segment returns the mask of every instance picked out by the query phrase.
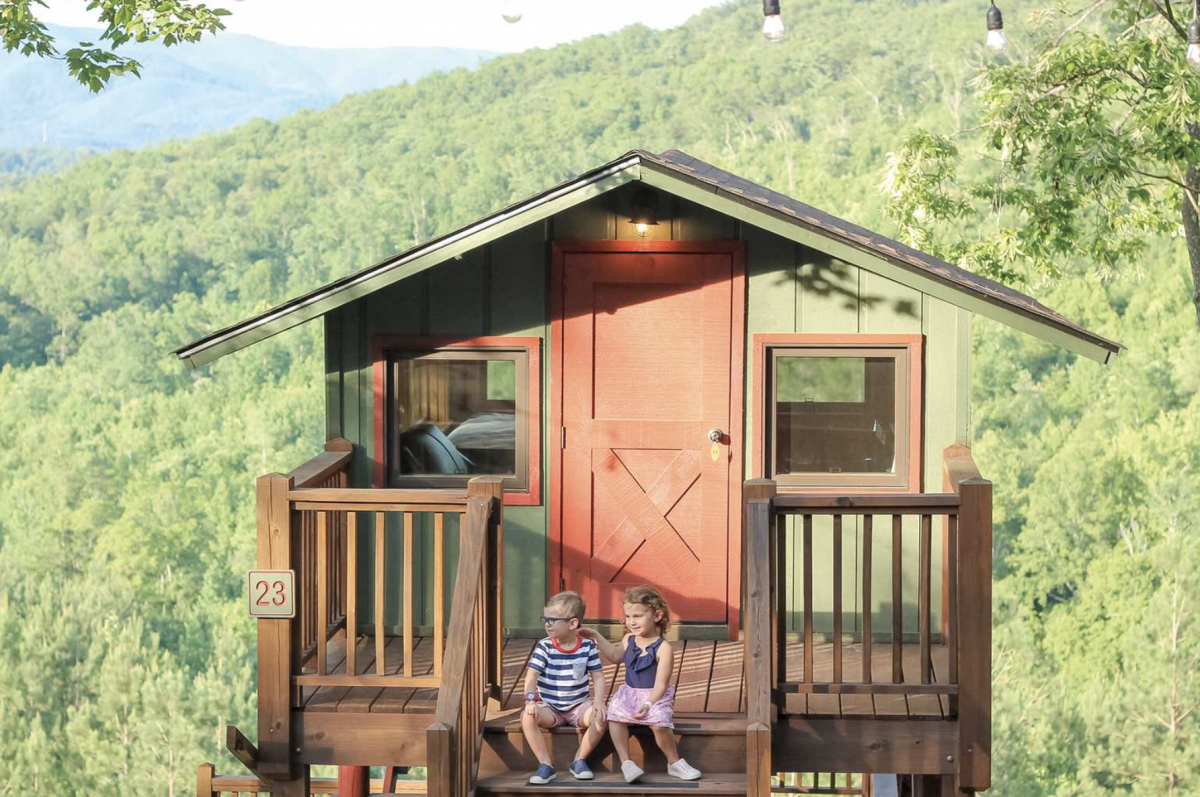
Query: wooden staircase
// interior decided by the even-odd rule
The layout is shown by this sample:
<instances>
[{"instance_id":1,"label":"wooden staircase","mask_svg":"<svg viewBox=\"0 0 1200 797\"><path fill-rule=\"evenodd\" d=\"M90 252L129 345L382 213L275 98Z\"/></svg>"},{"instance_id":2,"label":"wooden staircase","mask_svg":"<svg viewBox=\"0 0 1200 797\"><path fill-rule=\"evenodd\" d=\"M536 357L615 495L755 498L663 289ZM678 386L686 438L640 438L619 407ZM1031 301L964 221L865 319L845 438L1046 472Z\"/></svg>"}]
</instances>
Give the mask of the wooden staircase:
<instances>
[{"instance_id":1,"label":"wooden staircase","mask_svg":"<svg viewBox=\"0 0 1200 797\"><path fill-rule=\"evenodd\" d=\"M591 781L578 781L566 770L580 741L581 730L561 727L542 732L559 775L551 784L529 785L528 779L539 763L527 746L520 724L520 713L486 721L480 758L477 794L496 796L543 793L600 794L667 794L746 795L746 717L734 714L676 714L675 723L680 755L703 771L703 777L696 781L683 781L666 774L667 763L648 728L631 727L630 752L634 761L647 772L634 784L627 784L620 772L620 763L607 736L588 760L596 778Z\"/></svg>"}]
</instances>

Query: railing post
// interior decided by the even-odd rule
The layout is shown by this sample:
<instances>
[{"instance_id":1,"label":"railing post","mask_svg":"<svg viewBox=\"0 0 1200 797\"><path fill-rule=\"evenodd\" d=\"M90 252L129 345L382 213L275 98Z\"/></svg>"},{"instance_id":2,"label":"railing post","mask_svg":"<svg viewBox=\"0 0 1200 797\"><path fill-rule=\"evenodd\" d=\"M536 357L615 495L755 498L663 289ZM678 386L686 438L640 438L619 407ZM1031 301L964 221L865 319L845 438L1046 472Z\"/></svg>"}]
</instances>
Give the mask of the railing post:
<instances>
[{"instance_id":1,"label":"railing post","mask_svg":"<svg viewBox=\"0 0 1200 797\"><path fill-rule=\"evenodd\" d=\"M486 556L487 568L487 589L486 602L487 618L486 651L488 666L487 679L490 685L489 702L494 709L499 709L503 685L503 556L504 552L503 531L503 483L499 477L475 477L468 482L468 498L486 497L493 498L491 520L488 526Z\"/></svg>"},{"instance_id":2,"label":"railing post","mask_svg":"<svg viewBox=\"0 0 1200 797\"><path fill-rule=\"evenodd\" d=\"M775 684L772 674L773 646L777 641L778 619L774 602L772 572L775 562L772 553L772 516L771 499L775 492L775 483L765 480L752 480L745 483L744 537L745 585L745 654L747 706L747 797L769 797L771 772L771 738Z\"/></svg>"},{"instance_id":3,"label":"railing post","mask_svg":"<svg viewBox=\"0 0 1200 797\"><path fill-rule=\"evenodd\" d=\"M291 731L290 714L294 624L292 619L257 619L258 641L257 653L258 669L258 746L260 758L260 772L266 777L289 778L291 774ZM292 483L290 478L273 472L259 478L256 483L257 511L257 565L259 569L289 570L293 567L292 537L290 504L287 495Z\"/></svg>"},{"instance_id":4,"label":"railing post","mask_svg":"<svg viewBox=\"0 0 1200 797\"><path fill-rule=\"evenodd\" d=\"M977 477L959 482L960 502L958 557L959 664L959 746L956 790L984 791L990 787L991 733L992 554L992 483Z\"/></svg>"},{"instance_id":5,"label":"railing post","mask_svg":"<svg viewBox=\"0 0 1200 797\"><path fill-rule=\"evenodd\" d=\"M197 784L196 793L197 797L213 797L213 785L212 783L215 772L214 767L211 763L202 763L197 770Z\"/></svg>"}]
</instances>

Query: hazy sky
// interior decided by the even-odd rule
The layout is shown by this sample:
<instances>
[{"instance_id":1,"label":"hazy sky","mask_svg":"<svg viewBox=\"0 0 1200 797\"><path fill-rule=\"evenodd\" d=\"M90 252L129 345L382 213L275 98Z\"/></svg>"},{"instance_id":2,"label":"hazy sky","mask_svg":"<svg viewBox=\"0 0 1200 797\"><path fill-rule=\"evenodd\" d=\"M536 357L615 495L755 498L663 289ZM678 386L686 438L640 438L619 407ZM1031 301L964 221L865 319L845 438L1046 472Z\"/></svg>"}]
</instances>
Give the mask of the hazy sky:
<instances>
[{"instance_id":1,"label":"hazy sky","mask_svg":"<svg viewBox=\"0 0 1200 797\"><path fill-rule=\"evenodd\" d=\"M499 51L518 51L533 47L545 47L595 34L606 33L639 22L659 29L678 25L699 11L731 0L509 0L524 6L524 18L513 25L500 18L506 0L208 0L208 5L228 8L233 14L226 19L227 30L290 45L361 48L412 45L461 47ZM86 11L87 0L48 0L49 9L38 10L42 21L65 25L96 25L95 16ZM732 0L753 3L757 0Z\"/></svg>"}]
</instances>

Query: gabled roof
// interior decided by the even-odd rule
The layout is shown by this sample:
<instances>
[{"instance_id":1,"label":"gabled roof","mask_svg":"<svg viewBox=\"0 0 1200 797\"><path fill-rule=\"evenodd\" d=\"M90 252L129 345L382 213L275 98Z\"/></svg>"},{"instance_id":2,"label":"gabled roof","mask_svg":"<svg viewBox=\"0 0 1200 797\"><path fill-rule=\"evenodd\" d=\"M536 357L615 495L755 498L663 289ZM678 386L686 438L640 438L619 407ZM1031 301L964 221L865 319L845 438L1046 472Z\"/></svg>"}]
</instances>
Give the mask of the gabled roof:
<instances>
[{"instance_id":1,"label":"gabled roof","mask_svg":"<svg viewBox=\"0 0 1200 797\"><path fill-rule=\"evenodd\" d=\"M998 320L1102 363L1110 361L1123 347L1076 324L1028 296L722 170L676 149L657 154L635 149L617 159L492 214L181 347L173 353L193 368L202 365L318 316L407 277L636 179L821 251L839 259L981 315Z\"/></svg>"}]
</instances>

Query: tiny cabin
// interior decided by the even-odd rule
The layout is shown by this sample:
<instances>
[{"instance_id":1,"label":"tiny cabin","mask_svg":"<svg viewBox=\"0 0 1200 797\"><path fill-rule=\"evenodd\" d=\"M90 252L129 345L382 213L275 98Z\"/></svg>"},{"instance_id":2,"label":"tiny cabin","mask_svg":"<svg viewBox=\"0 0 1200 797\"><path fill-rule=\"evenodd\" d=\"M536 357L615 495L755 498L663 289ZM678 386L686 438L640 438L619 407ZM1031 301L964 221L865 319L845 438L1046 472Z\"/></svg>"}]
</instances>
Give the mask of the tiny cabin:
<instances>
[{"instance_id":1,"label":"tiny cabin","mask_svg":"<svg viewBox=\"0 0 1200 797\"><path fill-rule=\"evenodd\" d=\"M520 682L548 596L568 588L585 596L589 624L619 638L624 588L646 582L662 589L677 617L676 706L681 753L704 764L706 778L685 788L734 794L837 788L869 792L871 773L901 773L919 790L984 790L990 784L991 488L970 459L970 328L972 315L985 315L1104 364L1121 350L1033 299L673 150L658 154L637 150L468 225L180 348L175 354L194 368L309 320L324 324L327 447L298 470L258 478L258 567L295 573L295 616L259 620L259 721L255 743L231 727L228 744L263 789L301 796L319 790L307 773L313 763L343 766L343 791L368 793L362 766L427 767L430 794L516 793L536 763L519 732ZM615 791L611 746L597 754L598 780L575 790ZM667 790L660 753L647 745L644 791ZM200 795L231 791L243 781L201 768ZM567 756L575 731L553 730L551 749ZM843 779L815 786L811 773L838 773Z\"/></svg>"}]
</instances>

